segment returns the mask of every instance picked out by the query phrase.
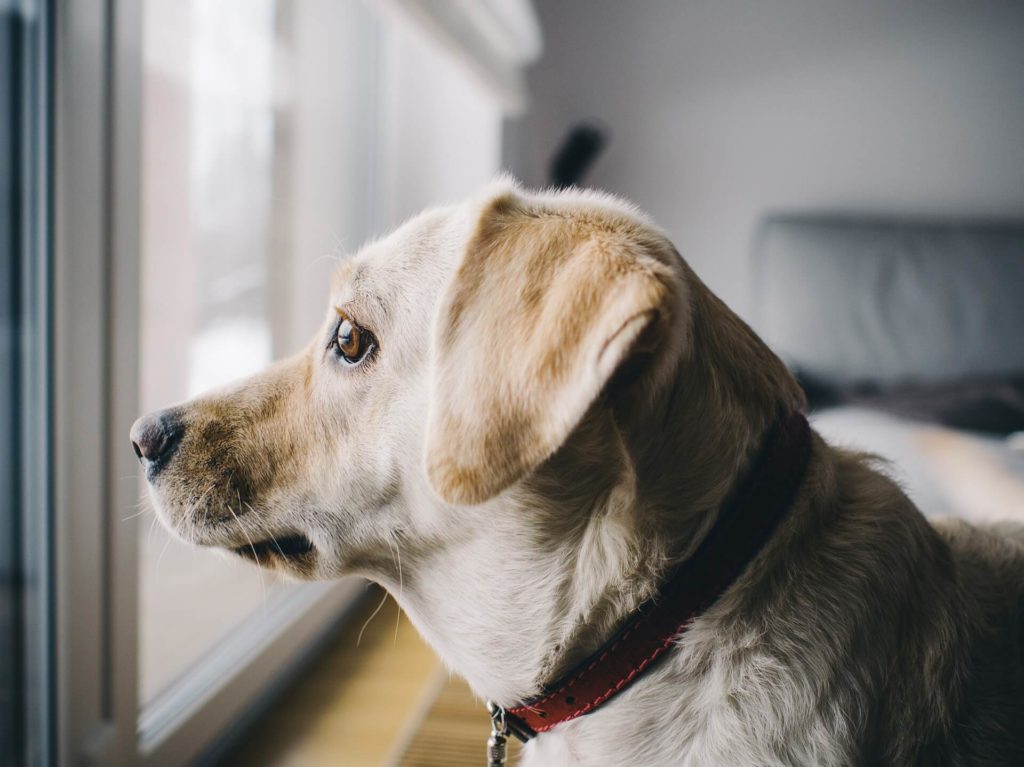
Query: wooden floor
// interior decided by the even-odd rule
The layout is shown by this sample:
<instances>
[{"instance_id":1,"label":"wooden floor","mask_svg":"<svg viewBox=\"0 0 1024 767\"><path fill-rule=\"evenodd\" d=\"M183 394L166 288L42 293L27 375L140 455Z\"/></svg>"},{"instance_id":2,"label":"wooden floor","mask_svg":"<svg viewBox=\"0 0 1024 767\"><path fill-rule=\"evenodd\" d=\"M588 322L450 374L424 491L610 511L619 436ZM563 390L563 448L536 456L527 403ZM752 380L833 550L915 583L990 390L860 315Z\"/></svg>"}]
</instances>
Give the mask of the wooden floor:
<instances>
[{"instance_id":1,"label":"wooden floor","mask_svg":"<svg viewBox=\"0 0 1024 767\"><path fill-rule=\"evenodd\" d=\"M490 723L484 707L461 680L451 678L390 597L371 619L371 614L378 603L371 599L365 615L356 617L288 691L250 729L238 747L222 759L223 767L478 767L485 763L485 749ZM511 743L509 765L515 765L519 743Z\"/></svg>"},{"instance_id":2,"label":"wooden floor","mask_svg":"<svg viewBox=\"0 0 1024 767\"><path fill-rule=\"evenodd\" d=\"M444 669L438 669L434 683L437 693L423 716L411 730L411 737L398 748L397 767L482 767L486 762L486 741L490 731L488 718L483 706L461 679L451 678ZM512 767L518 762L520 744L512 737L508 742L508 766Z\"/></svg>"},{"instance_id":3,"label":"wooden floor","mask_svg":"<svg viewBox=\"0 0 1024 767\"><path fill-rule=\"evenodd\" d=\"M438 692L436 683L439 661L398 609L390 597L374 618L356 618L327 650L248 732L241 745L221 762L226 767L374 767L397 763L404 745L414 735L416 726ZM358 634L365 623L365 630L357 646Z\"/></svg>"}]
</instances>

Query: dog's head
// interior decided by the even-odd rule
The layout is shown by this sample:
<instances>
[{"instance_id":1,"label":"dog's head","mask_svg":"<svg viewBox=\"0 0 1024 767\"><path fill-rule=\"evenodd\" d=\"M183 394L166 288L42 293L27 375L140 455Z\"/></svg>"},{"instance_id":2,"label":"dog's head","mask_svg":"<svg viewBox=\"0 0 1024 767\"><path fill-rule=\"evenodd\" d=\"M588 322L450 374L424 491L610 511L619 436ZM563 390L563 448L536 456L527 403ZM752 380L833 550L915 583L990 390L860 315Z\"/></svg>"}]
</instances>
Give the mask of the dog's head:
<instances>
[{"instance_id":1,"label":"dog's head","mask_svg":"<svg viewBox=\"0 0 1024 767\"><path fill-rule=\"evenodd\" d=\"M629 424L663 425L653 406L693 347L693 303L688 272L665 237L630 207L604 197L580 193L529 195L504 181L465 205L426 212L343 263L334 276L324 321L303 352L247 380L137 421L131 433L163 522L187 542L223 548L302 578L332 578L349 571L375 575L390 570L399 541L404 555L426 557L497 526L519 529L520 558L546 536L586 538L585 516L636 479L636 456L653 436L629 432ZM510 517L473 511L488 507L515 507Z\"/></svg>"}]
</instances>

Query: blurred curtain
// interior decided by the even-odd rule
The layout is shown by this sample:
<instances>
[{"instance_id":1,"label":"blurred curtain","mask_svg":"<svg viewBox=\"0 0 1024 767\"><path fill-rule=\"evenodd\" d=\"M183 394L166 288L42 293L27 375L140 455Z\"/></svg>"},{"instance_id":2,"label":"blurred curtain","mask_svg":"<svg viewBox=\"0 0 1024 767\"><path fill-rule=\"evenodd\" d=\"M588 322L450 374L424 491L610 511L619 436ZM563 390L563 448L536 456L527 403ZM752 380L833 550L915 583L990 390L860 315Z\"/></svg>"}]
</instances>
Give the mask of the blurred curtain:
<instances>
[{"instance_id":1,"label":"blurred curtain","mask_svg":"<svg viewBox=\"0 0 1024 767\"><path fill-rule=\"evenodd\" d=\"M526 108L527 96L522 69L539 56L543 47L540 28L530 0L454 0L438 2L434 0L382 0L380 6L394 21L430 39L461 65L498 100L507 114L518 114Z\"/></svg>"}]
</instances>

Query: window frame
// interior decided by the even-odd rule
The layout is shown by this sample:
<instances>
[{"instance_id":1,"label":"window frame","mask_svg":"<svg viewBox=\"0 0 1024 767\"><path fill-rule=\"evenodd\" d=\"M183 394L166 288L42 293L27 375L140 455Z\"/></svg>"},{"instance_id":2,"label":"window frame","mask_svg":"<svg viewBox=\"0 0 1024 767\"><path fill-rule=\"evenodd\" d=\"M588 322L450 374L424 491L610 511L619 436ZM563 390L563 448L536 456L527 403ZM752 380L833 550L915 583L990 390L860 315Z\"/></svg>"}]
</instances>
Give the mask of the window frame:
<instances>
[{"instance_id":1,"label":"window frame","mask_svg":"<svg viewBox=\"0 0 1024 767\"><path fill-rule=\"evenodd\" d=\"M4 379L0 387L0 404L4 409L1 439L5 462L0 477L7 551L3 575L8 623L3 641L10 652L5 705L3 739L1 756L7 764L52 763L54 692L50 478L50 325L49 321L51 258L50 240L51 90L52 13L48 2L0 3L0 18L6 59L0 69L0 118L5 122L0 133L0 151L4 158L0 174L6 210L0 211L0 266L4 273L2 347Z\"/></svg>"},{"instance_id":2,"label":"window frame","mask_svg":"<svg viewBox=\"0 0 1024 767\"><path fill-rule=\"evenodd\" d=\"M135 748L134 549L131 524L114 525L112 519L134 493L122 478L136 472L116 448L115 437L129 428L136 401L134 360L137 337L133 321L137 313L138 68L137 64L139 5L130 3L82 0L59 3L55 9L54 109L54 260L51 316L53 324L53 466L57 731L56 763L133 764Z\"/></svg>"},{"instance_id":3,"label":"window frame","mask_svg":"<svg viewBox=\"0 0 1024 767\"><path fill-rule=\"evenodd\" d=\"M41 764L178 765L210 757L254 707L294 672L316 647L355 608L365 589L352 579L307 590L302 597L268 605L268 617L255 632L244 626L142 712L138 695L138 519L128 519L138 498L138 467L126 438L138 411L142 38L142 3L125 0L64 0L54 8L54 213L52 319L52 405L53 526L50 538L55 562L55 752Z\"/></svg>"}]
</instances>

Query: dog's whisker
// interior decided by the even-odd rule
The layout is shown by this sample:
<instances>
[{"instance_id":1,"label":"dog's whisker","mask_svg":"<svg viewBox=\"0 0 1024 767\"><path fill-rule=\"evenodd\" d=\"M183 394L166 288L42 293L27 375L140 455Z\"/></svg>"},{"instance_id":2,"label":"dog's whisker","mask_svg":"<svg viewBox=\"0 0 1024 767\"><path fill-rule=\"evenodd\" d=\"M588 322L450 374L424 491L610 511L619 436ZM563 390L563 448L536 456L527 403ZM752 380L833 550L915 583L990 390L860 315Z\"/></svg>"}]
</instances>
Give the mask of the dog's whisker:
<instances>
[{"instance_id":1,"label":"dog's whisker","mask_svg":"<svg viewBox=\"0 0 1024 767\"><path fill-rule=\"evenodd\" d=\"M154 513L147 535L147 545L152 545L152 537L157 524L159 519Z\"/></svg>"},{"instance_id":2,"label":"dog's whisker","mask_svg":"<svg viewBox=\"0 0 1024 767\"><path fill-rule=\"evenodd\" d=\"M400 604L404 593L404 583L400 552L398 545L396 533L392 532L387 536L388 543L394 551L394 557L393 559L396 563L399 582L399 596L398 600L399 608L396 612L396 619L394 633L394 645L397 646L398 635L399 631L401 616Z\"/></svg>"},{"instance_id":3,"label":"dog's whisker","mask_svg":"<svg viewBox=\"0 0 1024 767\"><path fill-rule=\"evenodd\" d=\"M147 513L151 513L153 509L147 508L143 508L138 511L126 517L122 518L121 522L126 522L137 518Z\"/></svg>"},{"instance_id":4,"label":"dog's whisker","mask_svg":"<svg viewBox=\"0 0 1024 767\"><path fill-rule=\"evenodd\" d=\"M344 260L343 257L328 253L314 259L306 264L306 269L311 269L316 265L325 260L331 260L338 264ZM344 249L339 242L339 249Z\"/></svg>"},{"instance_id":5,"label":"dog's whisker","mask_svg":"<svg viewBox=\"0 0 1024 767\"><path fill-rule=\"evenodd\" d=\"M357 637L356 647L359 647L361 642L362 637L366 629L374 618L377 616L383 607L388 597L387 591L384 591L383 598L368 618L362 627Z\"/></svg>"},{"instance_id":6,"label":"dog's whisker","mask_svg":"<svg viewBox=\"0 0 1024 767\"><path fill-rule=\"evenodd\" d=\"M199 506L205 499L206 495L212 490L216 483L213 483L199 496L189 506L183 518L184 523L189 527L189 537L193 539L197 526L194 517Z\"/></svg>"},{"instance_id":7,"label":"dog's whisker","mask_svg":"<svg viewBox=\"0 0 1024 767\"><path fill-rule=\"evenodd\" d=\"M257 566L257 571L262 593L263 612L264 618L266 615L267 608L266 587L263 575L263 569L256 548L252 539L239 518L230 505L224 504L228 511L247 540Z\"/></svg>"},{"instance_id":8,"label":"dog's whisker","mask_svg":"<svg viewBox=\"0 0 1024 767\"><path fill-rule=\"evenodd\" d=\"M148 512L154 512L155 510L149 502L148 496L143 495L140 500L133 504L130 508L136 511L121 520L125 522L143 515Z\"/></svg>"},{"instance_id":9,"label":"dog's whisker","mask_svg":"<svg viewBox=\"0 0 1024 767\"><path fill-rule=\"evenodd\" d=\"M185 516L185 519L189 526L190 530L194 538L194 533L198 530L200 526L195 518L197 513L200 511L200 506L205 504L206 499L216 486L216 482L213 482L204 489L202 493L198 496L190 506ZM208 516L208 509L205 508L202 510L204 518Z\"/></svg>"},{"instance_id":10,"label":"dog's whisker","mask_svg":"<svg viewBox=\"0 0 1024 767\"><path fill-rule=\"evenodd\" d=\"M204 505L203 512L204 518L208 517L209 513L209 509L204 506L207 498L216 487L216 482L209 485L196 500L192 507L192 514L199 510L200 505Z\"/></svg>"},{"instance_id":11,"label":"dog's whisker","mask_svg":"<svg viewBox=\"0 0 1024 767\"><path fill-rule=\"evenodd\" d=\"M267 608L267 602L266 587L262 572L262 565L256 556L259 573L262 593L263 611L264 618L266 616ZM241 514L242 508L242 502L240 496L240 492L236 486L236 498L239 504L239 514ZM283 556L283 552L280 546L272 534L270 534L275 546L280 554ZM242 521L235 515L235 520L239 527L243 527L243 532L245 532ZM246 532L246 537L250 543L250 547L254 547L253 546L251 537ZM246 503L250 511L252 511L252 507ZM255 549L253 548L254 555L255 557Z\"/></svg>"},{"instance_id":12,"label":"dog's whisker","mask_svg":"<svg viewBox=\"0 0 1024 767\"><path fill-rule=\"evenodd\" d=\"M285 554L277 539L271 531L267 530L266 532L269 536L280 556L285 557ZM248 502L244 502L244 504L247 508L249 512L255 516L256 514L255 509Z\"/></svg>"},{"instance_id":13,"label":"dog's whisker","mask_svg":"<svg viewBox=\"0 0 1024 767\"><path fill-rule=\"evenodd\" d=\"M162 572L161 568L163 559L172 541L172 537L168 534L165 539L165 541L160 554L158 557L157 566L157 570L158 576Z\"/></svg>"}]
</instances>

